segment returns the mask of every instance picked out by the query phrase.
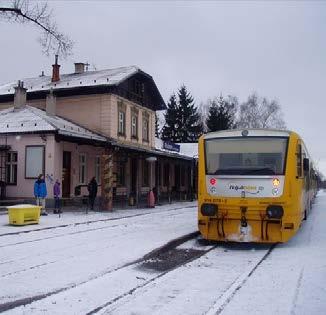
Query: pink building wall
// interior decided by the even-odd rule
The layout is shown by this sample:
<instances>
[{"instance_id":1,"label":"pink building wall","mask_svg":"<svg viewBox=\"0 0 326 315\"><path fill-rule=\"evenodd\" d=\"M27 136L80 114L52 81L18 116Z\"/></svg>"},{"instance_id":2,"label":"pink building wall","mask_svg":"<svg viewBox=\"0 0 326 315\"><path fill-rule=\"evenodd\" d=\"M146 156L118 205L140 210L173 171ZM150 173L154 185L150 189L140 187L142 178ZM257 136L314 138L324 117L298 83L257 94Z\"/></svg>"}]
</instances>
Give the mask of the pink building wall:
<instances>
[{"instance_id":1,"label":"pink building wall","mask_svg":"<svg viewBox=\"0 0 326 315\"><path fill-rule=\"evenodd\" d=\"M17 170L17 185L7 185L6 192L7 197L24 198L32 198L34 195L34 185L35 179L25 179L25 150L26 146L35 145L41 145L45 146L45 176L48 194L48 198L53 198L53 186L56 179L62 180L62 171L63 151L71 151L71 196L73 196L75 187L80 184L79 181L79 154L82 153L86 154L87 158L86 184L95 174L95 157L102 154L103 150L104 149L87 145L82 145L66 142L56 142L54 135L46 135L41 137L39 135L25 134L27 135L11 136L7 136L7 144L11 147L10 151L14 151L18 153ZM87 194L87 189L83 188L82 194Z\"/></svg>"}]
</instances>

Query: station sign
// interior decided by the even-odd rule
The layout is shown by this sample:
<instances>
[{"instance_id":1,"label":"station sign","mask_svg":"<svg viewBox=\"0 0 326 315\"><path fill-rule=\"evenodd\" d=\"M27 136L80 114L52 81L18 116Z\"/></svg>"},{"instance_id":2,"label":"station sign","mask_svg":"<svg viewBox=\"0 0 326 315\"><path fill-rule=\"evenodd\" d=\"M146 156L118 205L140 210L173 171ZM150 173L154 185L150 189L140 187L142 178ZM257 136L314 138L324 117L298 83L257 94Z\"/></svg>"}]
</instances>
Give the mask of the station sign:
<instances>
[{"instance_id":1,"label":"station sign","mask_svg":"<svg viewBox=\"0 0 326 315\"><path fill-rule=\"evenodd\" d=\"M165 149L170 151L177 152L179 153L180 151L180 145L174 143L169 141L163 141L163 149Z\"/></svg>"}]
</instances>

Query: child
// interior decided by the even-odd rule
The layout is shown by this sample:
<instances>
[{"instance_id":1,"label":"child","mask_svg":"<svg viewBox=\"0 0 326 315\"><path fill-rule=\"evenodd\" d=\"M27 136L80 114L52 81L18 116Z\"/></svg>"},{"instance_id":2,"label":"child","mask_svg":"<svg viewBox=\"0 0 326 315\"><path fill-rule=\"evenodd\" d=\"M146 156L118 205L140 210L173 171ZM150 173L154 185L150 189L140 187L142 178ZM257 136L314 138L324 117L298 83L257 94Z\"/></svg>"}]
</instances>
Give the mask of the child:
<instances>
[{"instance_id":1,"label":"child","mask_svg":"<svg viewBox=\"0 0 326 315\"><path fill-rule=\"evenodd\" d=\"M61 195L60 187L60 183L58 179L57 179L54 185L53 190L54 197L55 201L55 205L54 214L58 214L62 213L61 209L60 208L60 193Z\"/></svg>"}]
</instances>

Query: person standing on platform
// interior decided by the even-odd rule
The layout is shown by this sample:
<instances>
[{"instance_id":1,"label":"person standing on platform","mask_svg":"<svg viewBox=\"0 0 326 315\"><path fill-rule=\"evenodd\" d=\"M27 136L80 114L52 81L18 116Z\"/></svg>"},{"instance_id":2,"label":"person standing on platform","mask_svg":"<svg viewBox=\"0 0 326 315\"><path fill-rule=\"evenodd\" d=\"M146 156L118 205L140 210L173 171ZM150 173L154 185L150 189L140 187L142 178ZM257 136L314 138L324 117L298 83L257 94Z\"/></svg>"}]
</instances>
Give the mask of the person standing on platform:
<instances>
[{"instance_id":1,"label":"person standing on platform","mask_svg":"<svg viewBox=\"0 0 326 315\"><path fill-rule=\"evenodd\" d=\"M61 195L60 183L58 179L57 179L53 187L53 193L55 201L55 205L54 214L58 214L62 213L60 205L60 193Z\"/></svg>"},{"instance_id":2,"label":"person standing on platform","mask_svg":"<svg viewBox=\"0 0 326 315\"><path fill-rule=\"evenodd\" d=\"M47 195L47 190L45 180L43 174L40 174L35 182L34 187L34 195L36 199L36 204L39 206L41 206L41 215L48 215L45 208L46 204L46 200L45 199Z\"/></svg>"},{"instance_id":3,"label":"person standing on platform","mask_svg":"<svg viewBox=\"0 0 326 315\"><path fill-rule=\"evenodd\" d=\"M94 210L94 205L97 194L98 186L97 182L95 178L96 177L92 177L92 178L88 185L89 199L89 206L91 210Z\"/></svg>"}]
</instances>

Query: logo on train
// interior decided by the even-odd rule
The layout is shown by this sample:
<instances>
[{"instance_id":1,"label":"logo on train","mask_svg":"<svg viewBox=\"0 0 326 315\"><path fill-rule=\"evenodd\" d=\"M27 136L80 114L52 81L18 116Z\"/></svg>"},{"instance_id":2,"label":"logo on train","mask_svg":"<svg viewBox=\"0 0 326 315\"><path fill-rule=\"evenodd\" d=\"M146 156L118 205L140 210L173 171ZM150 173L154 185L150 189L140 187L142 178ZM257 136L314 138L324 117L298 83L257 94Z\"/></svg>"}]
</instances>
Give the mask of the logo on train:
<instances>
[{"instance_id":1,"label":"logo on train","mask_svg":"<svg viewBox=\"0 0 326 315\"><path fill-rule=\"evenodd\" d=\"M249 193L256 194L257 194L264 190L264 187L262 186L257 186L259 187L252 185L245 185L229 184L229 190L233 190L238 191L238 190L243 191L245 191Z\"/></svg>"}]
</instances>

